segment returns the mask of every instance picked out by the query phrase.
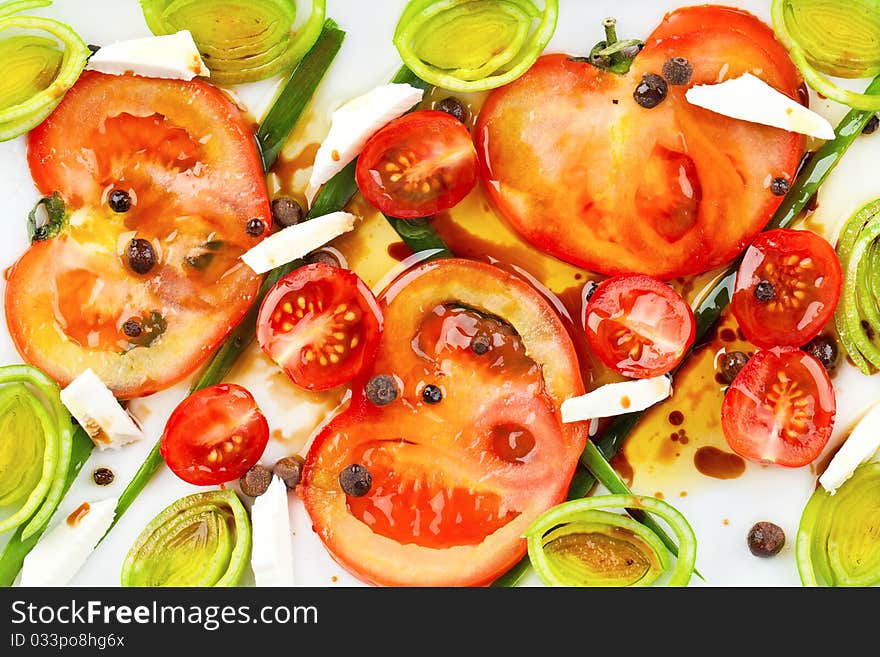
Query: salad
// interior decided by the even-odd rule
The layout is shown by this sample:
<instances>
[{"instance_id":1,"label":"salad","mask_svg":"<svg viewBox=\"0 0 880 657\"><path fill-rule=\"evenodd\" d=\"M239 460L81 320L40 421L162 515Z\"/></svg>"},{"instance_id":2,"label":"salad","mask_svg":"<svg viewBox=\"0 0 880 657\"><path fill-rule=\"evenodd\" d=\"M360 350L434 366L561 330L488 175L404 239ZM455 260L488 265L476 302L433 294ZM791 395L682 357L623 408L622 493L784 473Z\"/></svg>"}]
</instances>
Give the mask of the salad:
<instances>
[{"instance_id":1,"label":"salad","mask_svg":"<svg viewBox=\"0 0 880 657\"><path fill-rule=\"evenodd\" d=\"M0 4L0 48L11 65L0 91L0 154L8 203L0 377L0 581L5 586L98 584L132 586L420 586L873 585L880 582L879 288L880 186L866 174L880 149L880 5L874 0L735 0L726 6L628 0L606 14L593 4L558 0L408 0L372 9L317 0L116 2L84 13L65 0L17 0Z\"/></svg>"}]
</instances>

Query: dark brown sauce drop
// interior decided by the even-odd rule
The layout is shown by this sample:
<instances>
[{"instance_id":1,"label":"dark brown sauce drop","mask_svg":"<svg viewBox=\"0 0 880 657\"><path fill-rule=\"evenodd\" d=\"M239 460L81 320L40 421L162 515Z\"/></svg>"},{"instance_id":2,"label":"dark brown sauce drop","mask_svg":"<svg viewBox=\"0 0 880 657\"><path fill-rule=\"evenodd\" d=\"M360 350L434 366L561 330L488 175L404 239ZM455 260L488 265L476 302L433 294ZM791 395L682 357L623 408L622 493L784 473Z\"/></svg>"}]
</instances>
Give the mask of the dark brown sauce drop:
<instances>
[{"instance_id":1,"label":"dark brown sauce drop","mask_svg":"<svg viewBox=\"0 0 880 657\"><path fill-rule=\"evenodd\" d=\"M713 446L705 446L698 449L694 456L694 464L698 471L705 476L720 479L736 479L745 472L745 461L738 455L721 450Z\"/></svg>"},{"instance_id":2,"label":"dark brown sauce drop","mask_svg":"<svg viewBox=\"0 0 880 657\"><path fill-rule=\"evenodd\" d=\"M84 517L90 512L90 506L88 502L85 502L68 515L66 521L69 527L76 527L82 519Z\"/></svg>"},{"instance_id":3,"label":"dark brown sauce drop","mask_svg":"<svg viewBox=\"0 0 880 657\"><path fill-rule=\"evenodd\" d=\"M404 260L413 254L410 248L402 241L400 242L392 242L387 247L387 251L388 255L398 261L402 261Z\"/></svg>"},{"instance_id":4,"label":"dark brown sauce drop","mask_svg":"<svg viewBox=\"0 0 880 657\"><path fill-rule=\"evenodd\" d=\"M668 417L669 423L675 426L680 426L684 421L684 416L682 412L676 410L671 412Z\"/></svg>"},{"instance_id":5,"label":"dark brown sauce drop","mask_svg":"<svg viewBox=\"0 0 880 657\"><path fill-rule=\"evenodd\" d=\"M620 450L610 461L610 464L625 482L627 486L631 486L634 480L634 471L632 466L627 459L624 450Z\"/></svg>"}]
</instances>

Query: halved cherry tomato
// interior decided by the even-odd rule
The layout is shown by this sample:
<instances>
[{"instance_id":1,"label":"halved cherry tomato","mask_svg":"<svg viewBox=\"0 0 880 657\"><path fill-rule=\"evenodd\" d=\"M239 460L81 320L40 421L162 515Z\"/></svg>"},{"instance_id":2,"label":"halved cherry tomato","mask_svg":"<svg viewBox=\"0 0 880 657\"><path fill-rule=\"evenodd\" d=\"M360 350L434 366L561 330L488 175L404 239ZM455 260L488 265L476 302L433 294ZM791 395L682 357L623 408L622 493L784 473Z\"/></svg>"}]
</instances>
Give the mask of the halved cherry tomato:
<instances>
[{"instance_id":1,"label":"halved cherry tomato","mask_svg":"<svg viewBox=\"0 0 880 657\"><path fill-rule=\"evenodd\" d=\"M776 229L760 234L748 249L738 271L732 303L732 311L748 340L759 347L786 346L802 346L818 335L832 316L839 300L842 284L842 269L834 248L825 240L814 233L804 230Z\"/></svg>"},{"instance_id":2,"label":"halved cherry tomato","mask_svg":"<svg viewBox=\"0 0 880 657\"><path fill-rule=\"evenodd\" d=\"M269 438L269 426L249 391L236 384L220 384L197 391L182 401L171 414L161 439L160 452L169 468L183 480L196 485L216 485L237 479L256 463L263 454Z\"/></svg>"},{"instance_id":3,"label":"halved cherry tomato","mask_svg":"<svg viewBox=\"0 0 880 657\"><path fill-rule=\"evenodd\" d=\"M831 437L836 409L835 395L826 370L815 358L793 347L776 347L755 354L742 369L726 392L721 411L722 427L727 441L732 450L741 456L754 461L792 467L804 466L817 458Z\"/></svg>"},{"instance_id":4,"label":"halved cherry tomato","mask_svg":"<svg viewBox=\"0 0 880 657\"><path fill-rule=\"evenodd\" d=\"M669 86L667 98L652 110L639 106L632 97L644 74L659 74L668 57L685 57L695 69L691 84L711 84L752 72L791 98L799 98L800 75L769 27L743 10L716 6L682 8L668 15L649 39L627 75L607 73L588 63L559 54L543 56L519 80L493 91L481 110L475 133L484 185L494 206L521 236L557 257L603 274L642 273L665 279L703 272L735 258L767 223L782 199L770 192L773 178L792 180L804 150L804 136L727 117L690 105L685 96L688 86Z\"/></svg>"},{"instance_id":5,"label":"halved cherry tomato","mask_svg":"<svg viewBox=\"0 0 880 657\"><path fill-rule=\"evenodd\" d=\"M264 352L278 364L297 385L312 390L325 390L349 382L375 359L382 327L382 316L374 295L358 276L349 270L320 263L299 268L278 281L266 296L261 306L258 319L257 339Z\"/></svg>"},{"instance_id":6,"label":"halved cherry tomato","mask_svg":"<svg viewBox=\"0 0 880 657\"><path fill-rule=\"evenodd\" d=\"M600 284L591 297L584 312L584 325L590 347L603 363L619 373L632 378L647 378L667 373L680 363L695 338L695 322L692 310L682 297L668 285L652 277L641 275L624 275L609 279Z\"/></svg>"},{"instance_id":7,"label":"halved cherry tomato","mask_svg":"<svg viewBox=\"0 0 880 657\"><path fill-rule=\"evenodd\" d=\"M405 218L425 217L450 208L462 200L475 187L477 180L477 157L469 132L463 123L446 113L433 110L424 110L410 113L391 122L374 134L366 144L358 160L356 171L356 178L361 193L375 207L389 216Z\"/></svg>"},{"instance_id":8,"label":"halved cherry tomato","mask_svg":"<svg viewBox=\"0 0 880 657\"><path fill-rule=\"evenodd\" d=\"M381 298L386 324L376 363L353 383L351 406L322 429L309 451L299 492L319 536L340 563L367 582L388 585L450 586L487 584L513 565L527 551L522 532L544 511L563 500L586 438L586 423L562 424L558 406L566 399L584 392L576 355L567 331L548 303L524 281L493 266L472 261L450 259L425 264L399 278ZM399 386L396 400L381 406L368 401L364 387L374 375L391 375ZM363 465L372 475L371 489L360 498L343 491L339 475L352 464Z\"/></svg>"},{"instance_id":9,"label":"halved cherry tomato","mask_svg":"<svg viewBox=\"0 0 880 657\"><path fill-rule=\"evenodd\" d=\"M21 356L64 385L89 367L121 398L139 397L166 388L195 370L244 315L256 294L260 280L238 257L261 240L245 230L254 217L271 226L271 214L259 156L250 127L234 104L218 89L204 82L107 75L86 71L49 118L28 135L28 158L33 178L42 194L61 193L70 215L61 234L31 246L10 272L4 304L10 333ZM126 192L132 205L127 211L115 211L108 199L113 191ZM139 258L132 267L127 251L135 239ZM153 259L142 258L149 248Z\"/></svg>"}]
</instances>

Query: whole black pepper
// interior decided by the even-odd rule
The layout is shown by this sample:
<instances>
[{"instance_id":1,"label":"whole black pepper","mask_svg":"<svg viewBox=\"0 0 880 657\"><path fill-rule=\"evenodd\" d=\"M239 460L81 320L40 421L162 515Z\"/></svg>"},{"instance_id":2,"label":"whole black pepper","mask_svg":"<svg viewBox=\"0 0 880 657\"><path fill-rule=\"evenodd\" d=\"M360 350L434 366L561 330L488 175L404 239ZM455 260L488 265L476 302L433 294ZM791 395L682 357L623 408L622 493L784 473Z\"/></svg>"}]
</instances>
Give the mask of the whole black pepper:
<instances>
[{"instance_id":1,"label":"whole black pepper","mask_svg":"<svg viewBox=\"0 0 880 657\"><path fill-rule=\"evenodd\" d=\"M384 406L394 401L398 395L398 386L396 380L392 376L385 374L381 374L372 377L365 386L365 396L371 403L377 406Z\"/></svg>"},{"instance_id":2,"label":"whole black pepper","mask_svg":"<svg viewBox=\"0 0 880 657\"><path fill-rule=\"evenodd\" d=\"M128 262L130 267L135 273L142 274L148 273L155 266L155 252L150 242L144 239L138 238L130 240L126 250Z\"/></svg>"},{"instance_id":3,"label":"whole black pepper","mask_svg":"<svg viewBox=\"0 0 880 657\"><path fill-rule=\"evenodd\" d=\"M773 195L778 196L784 196L790 191L790 183L785 177L778 177L773 179L770 189Z\"/></svg>"},{"instance_id":4,"label":"whole black pepper","mask_svg":"<svg viewBox=\"0 0 880 657\"><path fill-rule=\"evenodd\" d=\"M124 334L128 337L135 338L139 337L143 331L141 324L136 320L130 319L123 324L123 330Z\"/></svg>"},{"instance_id":5,"label":"whole black pepper","mask_svg":"<svg viewBox=\"0 0 880 657\"><path fill-rule=\"evenodd\" d=\"M435 107L436 110L446 113L452 116L463 123L466 122L469 114L468 110L460 100L454 97L447 97L437 103Z\"/></svg>"},{"instance_id":6,"label":"whole black pepper","mask_svg":"<svg viewBox=\"0 0 880 657\"><path fill-rule=\"evenodd\" d=\"M108 205L115 213L124 213L130 210L132 203L131 196L125 190L116 189L111 191L108 197Z\"/></svg>"},{"instance_id":7,"label":"whole black pepper","mask_svg":"<svg viewBox=\"0 0 880 657\"><path fill-rule=\"evenodd\" d=\"M765 303L772 301L775 297L776 293L773 284L766 280L762 280L755 288L754 293L755 298L760 302Z\"/></svg>"},{"instance_id":8,"label":"whole black pepper","mask_svg":"<svg viewBox=\"0 0 880 657\"><path fill-rule=\"evenodd\" d=\"M265 230L265 224L262 219L254 217L249 220L246 225L246 232L249 236L253 237L257 237L263 234Z\"/></svg>"},{"instance_id":9,"label":"whole black pepper","mask_svg":"<svg viewBox=\"0 0 880 657\"><path fill-rule=\"evenodd\" d=\"M339 482L341 487L346 494L355 497L361 497L365 495L370 491L372 484L372 476L368 469L362 465L358 464L350 464L343 469L339 476Z\"/></svg>"},{"instance_id":10,"label":"whole black pepper","mask_svg":"<svg viewBox=\"0 0 880 657\"><path fill-rule=\"evenodd\" d=\"M93 472L92 476L95 483L100 486L106 486L111 484L115 480L115 475L113 471L106 467L98 467Z\"/></svg>"},{"instance_id":11,"label":"whole black pepper","mask_svg":"<svg viewBox=\"0 0 880 657\"><path fill-rule=\"evenodd\" d=\"M727 384L731 384L748 361L748 357L745 353L736 351L726 352L719 362L719 371L722 377Z\"/></svg>"},{"instance_id":12,"label":"whole black pepper","mask_svg":"<svg viewBox=\"0 0 880 657\"><path fill-rule=\"evenodd\" d=\"M304 211L301 205L294 199L287 197L278 197L271 202L271 212L274 223L278 226L283 228L295 225L303 219L304 215Z\"/></svg>"},{"instance_id":13,"label":"whole black pepper","mask_svg":"<svg viewBox=\"0 0 880 657\"><path fill-rule=\"evenodd\" d=\"M832 337L820 335L814 338L801 348L818 360L826 370L831 370L835 368L837 364L839 352L837 343Z\"/></svg>"},{"instance_id":14,"label":"whole black pepper","mask_svg":"<svg viewBox=\"0 0 880 657\"><path fill-rule=\"evenodd\" d=\"M477 355L484 355L489 351L492 345L492 340L490 336L484 333L479 333L472 338L470 346L473 353Z\"/></svg>"},{"instance_id":15,"label":"whole black pepper","mask_svg":"<svg viewBox=\"0 0 880 657\"><path fill-rule=\"evenodd\" d=\"M875 133L880 125L880 118L875 113L869 120L866 124L861 134L870 135Z\"/></svg>"},{"instance_id":16,"label":"whole black pepper","mask_svg":"<svg viewBox=\"0 0 880 657\"><path fill-rule=\"evenodd\" d=\"M239 479L239 483L242 493L250 497L257 497L262 495L267 491L273 476L272 471L262 465L256 464L244 473Z\"/></svg>"},{"instance_id":17,"label":"whole black pepper","mask_svg":"<svg viewBox=\"0 0 880 657\"><path fill-rule=\"evenodd\" d=\"M277 462L274 467L274 473L283 480L288 489L294 489L301 481L304 464L304 460L302 456L298 455L294 455L289 457L284 457Z\"/></svg>"},{"instance_id":18,"label":"whole black pepper","mask_svg":"<svg viewBox=\"0 0 880 657\"><path fill-rule=\"evenodd\" d=\"M661 76L651 73L644 75L634 92L633 97L637 104L646 109L651 109L657 106L667 97L668 89L667 83Z\"/></svg>"},{"instance_id":19,"label":"whole black pepper","mask_svg":"<svg viewBox=\"0 0 880 657\"><path fill-rule=\"evenodd\" d=\"M675 57L667 59L662 68L662 73L667 82L672 85L686 85L690 83L693 73L693 67L689 61L683 57Z\"/></svg>"},{"instance_id":20,"label":"whole black pepper","mask_svg":"<svg viewBox=\"0 0 880 657\"><path fill-rule=\"evenodd\" d=\"M761 557L770 557L779 553L785 545L785 536L784 532L778 525L766 521L762 521L755 524L748 533L747 538L748 545L751 552L754 556Z\"/></svg>"},{"instance_id":21,"label":"whole black pepper","mask_svg":"<svg viewBox=\"0 0 880 657\"><path fill-rule=\"evenodd\" d=\"M437 385L429 384L422 390L422 397L426 404L435 404L442 401L443 395L441 390Z\"/></svg>"},{"instance_id":22,"label":"whole black pepper","mask_svg":"<svg viewBox=\"0 0 880 657\"><path fill-rule=\"evenodd\" d=\"M336 267L340 267L341 264L338 258L330 251L323 249L319 249L308 254L304 259L304 260L307 265L314 264L325 264Z\"/></svg>"}]
</instances>

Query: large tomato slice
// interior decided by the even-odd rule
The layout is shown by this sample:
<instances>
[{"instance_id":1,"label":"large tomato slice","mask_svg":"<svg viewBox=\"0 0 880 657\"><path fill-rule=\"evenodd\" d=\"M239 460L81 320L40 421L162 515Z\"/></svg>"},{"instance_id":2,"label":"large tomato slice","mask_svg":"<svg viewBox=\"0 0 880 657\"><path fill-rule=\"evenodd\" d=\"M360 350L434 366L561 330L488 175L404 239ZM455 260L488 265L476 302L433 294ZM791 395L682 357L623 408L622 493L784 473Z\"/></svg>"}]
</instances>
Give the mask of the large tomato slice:
<instances>
[{"instance_id":1,"label":"large tomato slice","mask_svg":"<svg viewBox=\"0 0 880 657\"><path fill-rule=\"evenodd\" d=\"M563 325L540 295L520 279L489 265L463 260L446 260L424 265L401 277L381 298L386 319L379 354L370 373L354 383L350 407L321 430L308 454L300 493L318 534L338 561L362 579L376 584L434 586L488 584L525 554L524 531L538 515L563 499L587 435L584 423L562 425L559 412L561 402L584 391L574 349ZM382 373L397 379L398 397L390 403L375 406L365 395L365 382ZM365 467L373 479L367 495L357 496L344 492L339 475L354 463Z\"/></svg>"},{"instance_id":2,"label":"large tomato slice","mask_svg":"<svg viewBox=\"0 0 880 657\"><path fill-rule=\"evenodd\" d=\"M706 6L681 9L669 15L650 37L627 76L606 73L588 63L560 55L546 55L516 81L491 93L480 114L475 136L481 161L481 175L491 200L510 225L531 242L562 259L604 274L642 273L664 278L700 273L729 260L742 251L768 221L782 199L770 191L774 178L792 179L804 150L804 137L793 133L725 117L689 104L684 96L688 86L670 86L667 99L651 110L636 104L633 93L645 73L659 74L668 57L686 57L694 67L692 84L710 84L751 72L789 96L798 98L800 76L769 28L756 18L738 9Z\"/></svg>"},{"instance_id":3,"label":"large tomato slice","mask_svg":"<svg viewBox=\"0 0 880 657\"><path fill-rule=\"evenodd\" d=\"M22 357L64 384L89 367L119 396L128 398L149 394L172 384L194 370L242 317L256 295L259 279L238 258L263 237L249 235L245 226L255 217L271 226L267 192L252 132L237 108L222 92L207 83L85 73L52 115L30 134L28 157L33 177L42 194L61 193L70 213L66 228L56 237L34 244L15 265L9 276L5 305L10 332ZM155 264L147 271L130 263L127 252L133 239L152 249ZM127 193L132 205L126 213L111 209L110 196L114 191Z\"/></svg>"}]
</instances>

